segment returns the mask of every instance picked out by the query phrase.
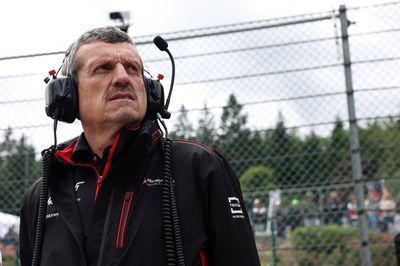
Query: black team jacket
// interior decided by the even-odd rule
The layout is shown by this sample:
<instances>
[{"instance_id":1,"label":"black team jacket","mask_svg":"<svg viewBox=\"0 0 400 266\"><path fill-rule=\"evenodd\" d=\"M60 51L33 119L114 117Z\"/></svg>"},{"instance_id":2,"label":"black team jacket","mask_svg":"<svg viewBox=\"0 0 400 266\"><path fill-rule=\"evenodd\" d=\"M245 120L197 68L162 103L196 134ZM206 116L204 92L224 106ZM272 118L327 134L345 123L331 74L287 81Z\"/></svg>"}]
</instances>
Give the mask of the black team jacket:
<instances>
[{"instance_id":1,"label":"black team jacket","mask_svg":"<svg viewBox=\"0 0 400 266\"><path fill-rule=\"evenodd\" d=\"M59 145L51 165L44 240L41 256L41 266L128 265L153 266L166 265L161 204L163 176L163 156L160 145L162 134L154 122L144 121L139 129L121 129L112 146L106 149L102 159L92 154L83 134L79 137ZM228 164L221 155L206 146L188 141L173 140L172 167L179 213L185 263L187 265L247 266L260 265L252 231L244 204L238 180ZM22 201L20 232L20 256L22 266L31 266L41 179L27 191ZM99 255L103 232L105 233L103 254ZM97 262L101 255L101 264Z\"/></svg>"}]
</instances>

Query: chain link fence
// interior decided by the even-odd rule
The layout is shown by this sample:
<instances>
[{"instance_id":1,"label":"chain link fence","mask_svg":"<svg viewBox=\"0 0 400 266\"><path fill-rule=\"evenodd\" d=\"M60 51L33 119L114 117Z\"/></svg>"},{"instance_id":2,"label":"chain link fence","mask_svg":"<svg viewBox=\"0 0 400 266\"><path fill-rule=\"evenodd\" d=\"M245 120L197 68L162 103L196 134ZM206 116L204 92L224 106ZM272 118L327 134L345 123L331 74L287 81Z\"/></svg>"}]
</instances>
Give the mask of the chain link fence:
<instances>
[{"instance_id":1,"label":"chain link fence","mask_svg":"<svg viewBox=\"0 0 400 266\"><path fill-rule=\"evenodd\" d=\"M171 137L190 139L204 143L222 152L228 159L239 177L253 228L261 260L264 265L396 265L394 238L400 231L400 133L400 46L400 1L372 6L341 8L334 11L161 34L167 40L176 62L176 83L170 107L172 118L167 123ZM3 259L13 260L17 257L15 235L7 230L14 224L18 227L19 202L24 192L40 175L40 151L52 144L52 121L44 116L44 78L48 70L59 67L63 58L63 51L24 56L12 56L0 58L0 111L2 115L0 147L0 212L0 234ZM168 57L152 44L152 36L133 36L148 71L155 77L159 72L165 75L164 86L169 91L170 64ZM59 124L58 140L66 140L80 133L80 124Z\"/></svg>"}]
</instances>

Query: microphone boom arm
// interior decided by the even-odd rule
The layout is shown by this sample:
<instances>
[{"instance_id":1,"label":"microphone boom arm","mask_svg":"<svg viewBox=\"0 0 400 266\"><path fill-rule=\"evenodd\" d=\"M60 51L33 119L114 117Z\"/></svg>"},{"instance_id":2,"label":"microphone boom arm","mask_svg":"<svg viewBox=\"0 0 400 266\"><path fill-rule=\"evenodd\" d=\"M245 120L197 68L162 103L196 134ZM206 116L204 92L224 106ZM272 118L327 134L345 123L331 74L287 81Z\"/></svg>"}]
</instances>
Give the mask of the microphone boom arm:
<instances>
[{"instance_id":1,"label":"microphone boom arm","mask_svg":"<svg viewBox=\"0 0 400 266\"><path fill-rule=\"evenodd\" d=\"M175 63L173 57L171 53L168 49L164 50L166 51L170 58L172 66L172 71L171 78L170 87L168 95L165 106L165 110L168 110L169 105L172 92L174 83L175 75Z\"/></svg>"}]
</instances>

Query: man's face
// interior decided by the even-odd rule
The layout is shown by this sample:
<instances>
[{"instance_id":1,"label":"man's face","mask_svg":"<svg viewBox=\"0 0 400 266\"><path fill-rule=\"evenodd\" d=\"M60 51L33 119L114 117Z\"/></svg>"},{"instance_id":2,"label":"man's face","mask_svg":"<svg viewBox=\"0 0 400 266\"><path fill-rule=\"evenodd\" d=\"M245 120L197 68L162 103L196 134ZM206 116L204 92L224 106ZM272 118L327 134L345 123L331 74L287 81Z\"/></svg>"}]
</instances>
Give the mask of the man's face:
<instances>
[{"instance_id":1,"label":"man's face","mask_svg":"<svg viewBox=\"0 0 400 266\"><path fill-rule=\"evenodd\" d=\"M125 126L132 126L143 119L146 111L147 101L142 74L142 67L140 57L136 48L132 45L126 42L112 43L107 43L103 41L94 41L81 46L77 51L76 56L80 63L80 68L77 73L79 102L79 115L83 126L95 127L114 126L120 127Z\"/></svg>"}]
</instances>

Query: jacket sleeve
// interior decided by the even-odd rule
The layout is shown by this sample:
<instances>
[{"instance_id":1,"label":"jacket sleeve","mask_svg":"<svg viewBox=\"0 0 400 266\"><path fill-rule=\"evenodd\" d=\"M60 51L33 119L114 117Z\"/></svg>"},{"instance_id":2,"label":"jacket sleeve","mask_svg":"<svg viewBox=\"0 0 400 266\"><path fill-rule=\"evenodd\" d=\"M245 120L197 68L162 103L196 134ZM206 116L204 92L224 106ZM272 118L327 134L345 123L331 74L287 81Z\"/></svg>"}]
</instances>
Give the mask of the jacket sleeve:
<instances>
[{"instance_id":1,"label":"jacket sleeve","mask_svg":"<svg viewBox=\"0 0 400 266\"><path fill-rule=\"evenodd\" d=\"M210 265L224 265L237 266L241 265L251 266L260 264L253 233L243 199L239 181L229 164L220 154L216 153L212 161L212 166L208 165L210 170L208 178L208 190L207 194L208 202L208 238L208 248L206 252Z\"/></svg>"},{"instance_id":2,"label":"jacket sleeve","mask_svg":"<svg viewBox=\"0 0 400 266\"><path fill-rule=\"evenodd\" d=\"M32 262L33 250L34 241L36 224L37 213L37 209L38 197L35 197L35 193L39 193L38 189L40 188L40 182L37 182L26 192L22 200L22 205L20 215L20 227L19 238L20 258L21 266L30 266Z\"/></svg>"}]
</instances>

